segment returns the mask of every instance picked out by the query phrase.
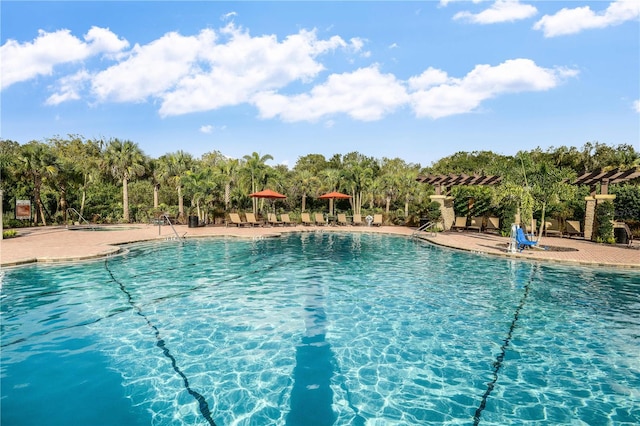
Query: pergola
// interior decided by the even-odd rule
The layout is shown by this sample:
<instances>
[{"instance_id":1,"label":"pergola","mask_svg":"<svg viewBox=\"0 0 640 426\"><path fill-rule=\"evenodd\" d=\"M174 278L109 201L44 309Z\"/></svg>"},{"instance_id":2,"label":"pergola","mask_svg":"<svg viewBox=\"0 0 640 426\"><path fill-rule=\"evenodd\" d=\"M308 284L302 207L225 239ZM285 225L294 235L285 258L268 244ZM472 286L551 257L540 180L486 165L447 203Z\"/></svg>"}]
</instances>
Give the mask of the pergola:
<instances>
[{"instance_id":1,"label":"pergola","mask_svg":"<svg viewBox=\"0 0 640 426\"><path fill-rule=\"evenodd\" d=\"M590 185L590 189L591 195L595 195L597 189L596 185L600 182L600 193L604 195L608 194L608 184L620 183L640 177L640 169L634 168L636 169L631 169L622 171L618 169L611 170L606 172L601 170L586 173L577 178L572 184L575 185Z\"/></svg>"},{"instance_id":2,"label":"pergola","mask_svg":"<svg viewBox=\"0 0 640 426\"><path fill-rule=\"evenodd\" d=\"M495 185L501 182L502 178L500 176L486 175L473 175L459 174L457 175L451 174L449 175L436 175L418 176L417 181L421 183L431 184L435 187L436 195L442 195L443 192L447 194L452 186L461 185Z\"/></svg>"}]
</instances>

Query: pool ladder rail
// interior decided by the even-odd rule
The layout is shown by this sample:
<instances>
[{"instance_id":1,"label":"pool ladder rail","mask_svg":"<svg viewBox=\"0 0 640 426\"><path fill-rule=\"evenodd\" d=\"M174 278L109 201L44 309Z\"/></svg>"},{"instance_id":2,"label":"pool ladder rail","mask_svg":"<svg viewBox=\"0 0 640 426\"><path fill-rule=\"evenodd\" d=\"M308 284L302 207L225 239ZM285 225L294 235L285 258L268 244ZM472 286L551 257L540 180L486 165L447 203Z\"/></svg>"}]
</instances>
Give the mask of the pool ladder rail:
<instances>
[{"instance_id":1,"label":"pool ladder rail","mask_svg":"<svg viewBox=\"0 0 640 426\"><path fill-rule=\"evenodd\" d=\"M86 223L91 229L95 231L96 229L94 225L93 225L89 222L74 208L70 207L71 208L67 208L67 214L71 212L78 216L79 220L80 220ZM80 223L79 221L78 224Z\"/></svg>"},{"instance_id":2,"label":"pool ladder rail","mask_svg":"<svg viewBox=\"0 0 640 426\"><path fill-rule=\"evenodd\" d=\"M429 232L431 237L437 237L436 226L439 222L435 221L437 222L428 222L418 228L411 234L411 238L416 238L423 232Z\"/></svg>"},{"instance_id":3,"label":"pool ladder rail","mask_svg":"<svg viewBox=\"0 0 640 426\"><path fill-rule=\"evenodd\" d=\"M162 217L169 225L173 231L175 235L176 236L168 237L167 240L178 240L185 239L186 232L182 237L180 237L172 223L167 213L164 214L159 217ZM161 224L159 224L159 234L161 228Z\"/></svg>"}]
</instances>

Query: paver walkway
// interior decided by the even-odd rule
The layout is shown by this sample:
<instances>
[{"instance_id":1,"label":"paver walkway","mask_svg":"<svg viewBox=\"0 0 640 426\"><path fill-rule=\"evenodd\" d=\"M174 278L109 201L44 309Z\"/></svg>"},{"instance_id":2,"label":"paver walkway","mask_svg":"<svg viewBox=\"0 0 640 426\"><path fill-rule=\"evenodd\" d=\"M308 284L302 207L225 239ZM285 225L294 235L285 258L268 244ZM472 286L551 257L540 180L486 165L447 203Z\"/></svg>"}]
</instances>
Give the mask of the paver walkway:
<instances>
[{"instance_id":1,"label":"paver walkway","mask_svg":"<svg viewBox=\"0 0 640 426\"><path fill-rule=\"evenodd\" d=\"M120 250L119 245L134 242L173 238L175 234L170 226L140 225L115 225L100 227L107 230L73 230L62 227L25 228L19 230L19 237L0 241L0 266L13 266L27 263L83 260L115 253ZM636 244L634 248L618 245L604 245L578 239L547 237L540 241L539 246L561 247L564 251L544 250L526 250L521 253L507 254L508 238L492 234L469 232L446 232L433 235L422 233L421 238L435 244L452 248L479 253L515 258L572 263L597 266L601 265L632 268L640 268L640 245ZM401 226L368 227L364 226L334 227L300 226L292 227L265 227L243 228L218 226L195 228L189 228L185 225L175 225L176 232L181 237L190 238L199 237L230 236L246 238L262 238L290 232L363 232L386 233L410 236L415 229Z\"/></svg>"}]
</instances>

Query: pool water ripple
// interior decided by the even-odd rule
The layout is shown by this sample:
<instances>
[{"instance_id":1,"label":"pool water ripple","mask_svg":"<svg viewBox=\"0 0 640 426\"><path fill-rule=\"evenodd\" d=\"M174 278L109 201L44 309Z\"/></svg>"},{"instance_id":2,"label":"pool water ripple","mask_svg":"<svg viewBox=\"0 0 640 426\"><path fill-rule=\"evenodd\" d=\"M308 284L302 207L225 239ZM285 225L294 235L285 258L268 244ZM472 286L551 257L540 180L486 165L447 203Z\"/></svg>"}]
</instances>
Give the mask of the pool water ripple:
<instances>
[{"instance_id":1,"label":"pool water ripple","mask_svg":"<svg viewBox=\"0 0 640 426\"><path fill-rule=\"evenodd\" d=\"M526 422L552 424L640 424L640 275L634 272L563 267L499 259L452 251L398 237L370 234L303 233L276 239L255 240L218 239L132 245L127 254L108 259L108 268L126 290L119 288L101 262L66 265L35 265L2 271L2 424L33 424L39 419L50 425L66 424L75 416L78 424L208 425L202 403L206 402L212 421L219 425L277 424L424 425L471 424L491 383L495 382L479 415L479 424L499 425ZM104 402L81 390L69 398L69 390L89 389L99 382L102 396L111 398L110 409L99 409ZM21 406L34 400L42 401L42 412L25 419ZM494 375L497 359L501 360L500 370ZM202 396L200 401L189 389Z\"/></svg>"}]
</instances>

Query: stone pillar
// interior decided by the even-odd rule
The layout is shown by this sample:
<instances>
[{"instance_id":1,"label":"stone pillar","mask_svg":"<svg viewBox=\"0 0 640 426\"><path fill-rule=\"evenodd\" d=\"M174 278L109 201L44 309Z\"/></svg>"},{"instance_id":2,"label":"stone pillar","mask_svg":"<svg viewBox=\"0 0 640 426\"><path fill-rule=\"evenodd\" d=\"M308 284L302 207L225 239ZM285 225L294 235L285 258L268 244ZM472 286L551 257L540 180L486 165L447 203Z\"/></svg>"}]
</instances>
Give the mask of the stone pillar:
<instances>
[{"instance_id":1,"label":"stone pillar","mask_svg":"<svg viewBox=\"0 0 640 426\"><path fill-rule=\"evenodd\" d=\"M605 201L612 201L617 197L612 194L599 194L601 195L596 195L585 197L586 206L585 209L584 237L587 240L592 240L594 234L595 220L595 209L598 204Z\"/></svg>"},{"instance_id":2,"label":"stone pillar","mask_svg":"<svg viewBox=\"0 0 640 426\"><path fill-rule=\"evenodd\" d=\"M440 203L440 211L442 218L444 229L442 230L449 230L454 223L455 219L454 204L454 197L447 196L441 195L431 195L430 198L432 202L434 201Z\"/></svg>"},{"instance_id":3,"label":"stone pillar","mask_svg":"<svg viewBox=\"0 0 640 426\"><path fill-rule=\"evenodd\" d=\"M584 236L585 240L591 240L593 233L595 218L595 209L596 201L595 196L589 196L585 198L586 205L585 209L584 228Z\"/></svg>"}]
</instances>

